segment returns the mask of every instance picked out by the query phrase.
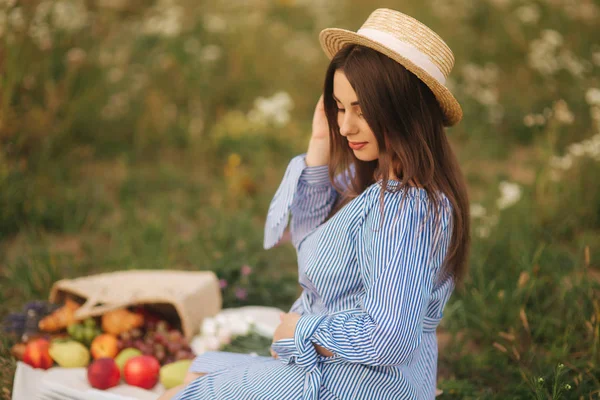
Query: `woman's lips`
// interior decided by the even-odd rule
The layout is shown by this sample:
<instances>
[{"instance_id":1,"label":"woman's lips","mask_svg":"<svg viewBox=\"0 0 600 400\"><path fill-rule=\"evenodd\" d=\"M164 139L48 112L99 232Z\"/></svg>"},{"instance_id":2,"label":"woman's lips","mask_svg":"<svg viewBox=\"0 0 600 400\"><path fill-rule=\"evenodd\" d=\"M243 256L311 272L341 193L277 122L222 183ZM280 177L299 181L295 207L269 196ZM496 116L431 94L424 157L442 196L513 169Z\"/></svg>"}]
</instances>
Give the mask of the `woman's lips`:
<instances>
[{"instance_id":1,"label":"woman's lips","mask_svg":"<svg viewBox=\"0 0 600 400\"><path fill-rule=\"evenodd\" d=\"M363 148L369 142L348 142L349 146L354 150L359 150Z\"/></svg>"}]
</instances>

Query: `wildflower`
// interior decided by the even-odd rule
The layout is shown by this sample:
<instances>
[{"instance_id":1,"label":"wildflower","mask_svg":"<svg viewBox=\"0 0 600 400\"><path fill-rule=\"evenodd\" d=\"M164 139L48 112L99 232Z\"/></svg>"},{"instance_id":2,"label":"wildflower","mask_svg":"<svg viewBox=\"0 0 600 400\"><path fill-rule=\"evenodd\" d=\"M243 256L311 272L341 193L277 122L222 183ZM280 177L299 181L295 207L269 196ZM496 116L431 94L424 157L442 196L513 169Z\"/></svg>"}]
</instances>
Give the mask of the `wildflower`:
<instances>
[{"instance_id":1,"label":"wildflower","mask_svg":"<svg viewBox=\"0 0 600 400\"><path fill-rule=\"evenodd\" d=\"M497 205L499 209L505 209L517 203L521 196L521 190L519 184L503 181L499 184L501 195L500 199L497 200Z\"/></svg>"},{"instance_id":2,"label":"wildflower","mask_svg":"<svg viewBox=\"0 0 600 400\"><path fill-rule=\"evenodd\" d=\"M477 203L473 203L470 207L470 213L472 218L481 218L486 215L486 209L481 204Z\"/></svg>"},{"instance_id":3,"label":"wildflower","mask_svg":"<svg viewBox=\"0 0 600 400\"><path fill-rule=\"evenodd\" d=\"M544 383L544 379L540 377L539 379L538 377L538 383Z\"/></svg>"},{"instance_id":4,"label":"wildflower","mask_svg":"<svg viewBox=\"0 0 600 400\"><path fill-rule=\"evenodd\" d=\"M206 31L213 33L217 33L222 32L226 29L226 20L222 17L218 15L206 15L204 18L204 24Z\"/></svg>"},{"instance_id":5,"label":"wildflower","mask_svg":"<svg viewBox=\"0 0 600 400\"><path fill-rule=\"evenodd\" d=\"M486 238L489 237L490 233L490 231L489 227L485 226L480 226L478 227L477 228L477 233L478 237L482 238Z\"/></svg>"},{"instance_id":6,"label":"wildflower","mask_svg":"<svg viewBox=\"0 0 600 400\"><path fill-rule=\"evenodd\" d=\"M228 285L228 284L227 280L223 279L220 279L219 281L219 285L221 289L225 289Z\"/></svg>"},{"instance_id":7,"label":"wildflower","mask_svg":"<svg viewBox=\"0 0 600 400\"><path fill-rule=\"evenodd\" d=\"M207 45L201 50L200 55L200 60L204 62L212 62L217 60L221 57L222 53L222 49L219 46L215 45Z\"/></svg>"},{"instance_id":8,"label":"wildflower","mask_svg":"<svg viewBox=\"0 0 600 400\"><path fill-rule=\"evenodd\" d=\"M88 12L85 3L82 1L58 1L54 3L52 15L54 26L61 30L71 32L79 30L85 27L88 22Z\"/></svg>"},{"instance_id":9,"label":"wildflower","mask_svg":"<svg viewBox=\"0 0 600 400\"><path fill-rule=\"evenodd\" d=\"M241 268L241 275L243 276L247 276L251 274L252 270L252 268L251 267L247 265L243 265Z\"/></svg>"},{"instance_id":10,"label":"wildflower","mask_svg":"<svg viewBox=\"0 0 600 400\"><path fill-rule=\"evenodd\" d=\"M572 388L570 384L565 384L564 387L565 390L570 390Z\"/></svg>"},{"instance_id":11,"label":"wildflower","mask_svg":"<svg viewBox=\"0 0 600 400\"><path fill-rule=\"evenodd\" d=\"M251 122L258 123L271 123L279 127L286 125L290 119L289 111L293 108L293 101L288 93L282 91L275 94L270 98L258 97L254 103L254 109L248 113L248 118Z\"/></svg>"},{"instance_id":12,"label":"wildflower","mask_svg":"<svg viewBox=\"0 0 600 400\"><path fill-rule=\"evenodd\" d=\"M567 104L564 100L561 99L554 103L553 109L553 113L555 118L559 123L566 124L572 124L574 120L574 117Z\"/></svg>"},{"instance_id":13,"label":"wildflower","mask_svg":"<svg viewBox=\"0 0 600 400\"><path fill-rule=\"evenodd\" d=\"M586 91L585 99L586 98L587 103L592 106L596 106L600 105L600 89L596 88L591 88Z\"/></svg>"},{"instance_id":14,"label":"wildflower","mask_svg":"<svg viewBox=\"0 0 600 400\"><path fill-rule=\"evenodd\" d=\"M246 300L247 296L247 290L243 288L236 288L235 293L236 298L237 298L241 300Z\"/></svg>"},{"instance_id":15,"label":"wildflower","mask_svg":"<svg viewBox=\"0 0 600 400\"><path fill-rule=\"evenodd\" d=\"M538 7L534 3L529 5L525 5L520 7L516 10L517 17L525 24L533 24L539 21L540 16L540 12Z\"/></svg>"}]
</instances>

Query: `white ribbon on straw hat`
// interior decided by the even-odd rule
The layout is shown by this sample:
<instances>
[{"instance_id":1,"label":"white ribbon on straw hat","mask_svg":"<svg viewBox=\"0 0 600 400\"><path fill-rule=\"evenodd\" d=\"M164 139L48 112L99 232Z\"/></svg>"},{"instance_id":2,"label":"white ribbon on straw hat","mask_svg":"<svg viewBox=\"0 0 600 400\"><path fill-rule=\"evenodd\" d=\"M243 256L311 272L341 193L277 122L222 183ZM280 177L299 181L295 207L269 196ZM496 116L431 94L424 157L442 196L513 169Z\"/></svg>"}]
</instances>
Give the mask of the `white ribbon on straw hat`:
<instances>
[{"instance_id":1,"label":"white ribbon on straw hat","mask_svg":"<svg viewBox=\"0 0 600 400\"><path fill-rule=\"evenodd\" d=\"M431 89L439 103L444 115L444 125L449 126L457 124L462 118L463 113L460 105L445 85L448 76L454 65L454 56L450 48L435 32L419 21L398 11L384 8L374 10L366 21L357 32L336 28L329 28L322 30L319 37L322 48L331 60L342 47L348 44L358 44L374 49L396 61L419 78Z\"/></svg>"}]
</instances>

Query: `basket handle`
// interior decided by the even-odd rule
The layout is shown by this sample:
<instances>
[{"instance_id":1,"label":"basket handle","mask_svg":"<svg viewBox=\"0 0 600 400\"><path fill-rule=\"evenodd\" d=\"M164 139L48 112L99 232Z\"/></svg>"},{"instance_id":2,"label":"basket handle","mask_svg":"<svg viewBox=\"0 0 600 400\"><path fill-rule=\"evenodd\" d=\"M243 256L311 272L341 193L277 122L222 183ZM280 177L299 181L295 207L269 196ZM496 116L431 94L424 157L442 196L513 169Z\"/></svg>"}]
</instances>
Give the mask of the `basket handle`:
<instances>
[{"instance_id":1,"label":"basket handle","mask_svg":"<svg viewBox=\"0 0 600 400\"><path fill-rule=\"evenodd\" d=\"M77 320L85 319L91 317L99 316L109 311L125 307L131 304L132 300L123 301L115 303L99 303L98 296L90 296L84 304L76 310L74 315Z\"/></svg>"}]
</instances>

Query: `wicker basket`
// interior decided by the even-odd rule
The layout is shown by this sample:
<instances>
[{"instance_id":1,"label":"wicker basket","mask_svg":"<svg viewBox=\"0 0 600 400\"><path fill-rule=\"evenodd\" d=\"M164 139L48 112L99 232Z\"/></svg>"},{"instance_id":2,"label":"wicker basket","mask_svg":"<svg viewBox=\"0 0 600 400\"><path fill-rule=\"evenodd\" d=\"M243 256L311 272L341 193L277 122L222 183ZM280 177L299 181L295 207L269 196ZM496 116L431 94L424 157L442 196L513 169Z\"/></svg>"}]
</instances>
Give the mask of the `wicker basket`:
<instances>
[{"instance_id":1,"label":"wicker basket","mask_svg":"<svg viewBox=\"0 0 600 400\"><path fill-rule=\"evenodd\" d=\"M150 310L155 312L180 329L188 340L196 334L204 317L214 317L222 308L222 299L217 277L213 272L206 271L132 270L88 276L74 279L66 279L55 282L50 292L49 301L55 303L63 302L68 295L83 304L74 314L78 320L101 315L106 312L123 307L142 305Z\"/></svg>"}]
</instances>

